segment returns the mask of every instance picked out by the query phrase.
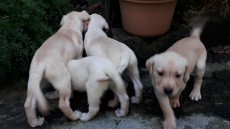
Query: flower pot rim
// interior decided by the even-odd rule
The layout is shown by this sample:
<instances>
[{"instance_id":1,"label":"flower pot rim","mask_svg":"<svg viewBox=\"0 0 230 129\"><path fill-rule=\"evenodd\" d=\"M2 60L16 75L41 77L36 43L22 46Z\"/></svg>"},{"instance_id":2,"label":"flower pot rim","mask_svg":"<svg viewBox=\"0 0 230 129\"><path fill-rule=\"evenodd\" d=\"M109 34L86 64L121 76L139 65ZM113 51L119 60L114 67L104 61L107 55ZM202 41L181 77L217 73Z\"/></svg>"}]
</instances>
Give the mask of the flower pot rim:
<instances>
[{"instance_id":1,"label":"flower pot rim","mask_svg":"<svg viewBox=\"0 0 230 129\"><path fill-rule=\"evenodd\" d=\"M121 0L119 1L124 1L134 3L146 4L146 3L150 4L151 3L163 3L174 2L178 0Z\"/></svg>"}]
</instances>

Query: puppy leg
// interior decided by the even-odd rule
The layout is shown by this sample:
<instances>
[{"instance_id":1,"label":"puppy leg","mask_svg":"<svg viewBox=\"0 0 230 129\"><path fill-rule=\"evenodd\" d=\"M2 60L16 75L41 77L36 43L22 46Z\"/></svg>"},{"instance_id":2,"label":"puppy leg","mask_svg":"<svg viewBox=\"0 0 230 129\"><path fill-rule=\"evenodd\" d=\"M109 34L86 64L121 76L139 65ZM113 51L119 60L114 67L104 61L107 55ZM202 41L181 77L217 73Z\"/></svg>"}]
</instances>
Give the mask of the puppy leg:
<instances>
[{"instance_id":1,"label":"puppy leg","mask_svg":"<svg viewBox=\"0 0 230 129\"><path fill-rule=\"evenodd\" d=\"M35 127L43 125L44 121L44 118L43 117L39 118L36 117L36 109L35 111L36 105L36 100L35 96L33 96L30 90L28 90L27 95L27 97L24 105L26 114L28 120L28 124L29 123L31 127Z\"/></svg>"},{"instance_id":2,"label":"puppy leg","mask_svg":"<svg viewBox=\"0 0 230 129\"><path fill-rule=\"evenodd\" d=\"M59 92L56 90L53 91L45 93L45 96L49 99L55 99L59 98Z\"/></svg>"},{"instance_id":3,"label":"puppy leg","mask_svg":"<svg viewBox=\"0 0 230 129\"><path fill-rule=\"evenodd\" d=\"M119 102L118 98L114 93L114 99L110 100L109 99L108 105L109 107L114 108L117 106L118 106ZM128 83L127 82L123 80L123 82L125 86L126 89L128 87Z\"/></svg>"},{"instance_id":4,"label":"puppy leg","mask_svg":"<svg viewBox=\"0 0 230 129\"><path fill-rule=\"evenodd\" d=\"M135 65L131 65L133 66L128 66L127 71L128 76L129 76L133 83L135 92L135 96L132 97L131 100L132 103L140 103L142 100L143 86L140 80L139 72L137 66Z\"/></svg>"},{"instance_id":5,"label":"puppy leg","mask_svg":"<svg viewBox=\"0 0 230 129\"><path fill-rule=\"evenodd\" d=\"M189 96L192 100L199 101L197 100L201 99L201 95L200 91L202 82L203 75L204 76L206 64L206 60L207 54L205 53L206 54L202 54L202 56L198 59L195 70L195 75L194 86L192 91Z\"/></svg>"},{"instance_id":6,"label":"puppy leg","mask_svg":"<svg viewBox=\"0 0 230 129\"><path fill-rule=\"evenodd\" d=\"M109 99L108 105L109 107L114 108L119 104L119 101L117 96L115 95L114 94L114 99L110 100Z\"/></svg>"},{"instance_id":7,"label":"puppy leg","mask_svg":"<svg viewBox=\"0 0 230 129\"><path fill-rule=\"evenodd\" d=\"M180 103L179 99L181 92L179 92L176 96L170 97L169 98L171 106L174 108L180 107Z\"/></svg>"},{"instance_id":8,"label":"puppy leg","mask_svg":"<svg viewBox=\"0 0 230 129\"><path fill-rule=\"evenodd\" d=\"M71 95L71 76L68 71L64 64L58 64L61 65L56 68L58 69L47 69L46 73L47 78L53 86L59 91L59 97L60 95L59 102L59 106L60 110L64 113L65 116L71 120L76 120L80 118L80 112L78 111L73 112L71 108L70 109L70 104L69 100ZM47 77L52 77L50 78Z\"/></svg>"},{"instance_id":9,"label":"puppy leg","mask_svg":"<svg viewBox=\"0 0 230 129\"><path fill-rule=\"evenodd\" d=\"M59 107L61 111L65 114L65 116L71 120L76 120L80 118L81 112L77 110L73 112L71 108L70 109L70 104L69 100L71 95L70 91L71 93L71 88L69 87L67 88L66 86L65 89L59 89L60 98L59 99Z\"/></svg>"},{"instance_id":10,"label":"puppy leg","mask_svg":"<svg viewBox=\"0 0 230 129\"><path fill-rule=\"evenodd\" d=\"M120 103L120 108L118 108L115 112L115 113L117 116L118 117L122 117L127 115L129 108L129 98L126 92L126 91L125 87L121 86L116 86L115 83L112 87L111 85L111 90L114 92L118 99Z\"/></svg>"},{"instance_id":11,"label":"puppy leg","mask_svg":"<svg viewBox=\"0 0 230 129\"><path fill-rule=\"evenodd\" d=\"M59 91L57 90L56 90L49 92L45 93L45 96L49 99L58 99L59 97ZM73 96L72 93L70 98L74 97Z\"/></svg>"},{"instance_id":12,"label":"puppy leg","mask_svg":"<svg viewBox=\"0 0 230 129\"><path fill-rule=\"evenodd\" d=\"M126 94L123 93L119 94L121 93L117 93L117 95L121 105L120 108L118 108L115 112L116 116L118 117L122 117L127 115L129 108L129 98L127 94L125 93Z\"/></svg>"},{"instance_id":13,"label":"puppy leg","mask_svg":"<svg viewBox=\"0 0 230 129\"><path fill-rule=\"evenodd\" d=\"M108 87L106 83L95 81L91 79L88 79L90 80L86 83L87 95L88 100L89 108L87 113L82 113L80 119L80 120L84 121L88 121L92 119L97 114L99 110L100 99L104 92Z\"/></svg>"},{"instance_id":14,"label":"puppy leg","mask_svg":"<svg viewBox=\"0 0 230 129\"><path fill-rule=\"evenodd\" d=\"M181 107L180 106L179 97L171 97L170 99L170 103L173 108Z\"/></svg>"},{"instance_id":15,"label":"puppy leg","mask_svg":"<svg viewBox=\"0 0 230 129\"><path fill-rule=\"evenodd\" d=\"M169 98L166 96L159 95L159 94L155 92L157 98L159 103L164 116L164 120L165 119L163 123L163 125L164 129L176 129L176 119L174 115L174 113L170 105Z\"/></svg>"},{"instance_id":16,"label":"puppy leg","mask_svg":"<svg viewBox=\"0 0 230 129\"><path fill-rule=\"evenodd\" d=\"M45 93L45 97L47 97L49 99L55 99L59 98L59 94L57 90L53 90L55 91ZM40 84L41 84L41 89L43 89L47 87L51 87L50 83L45 79L42 79L42 80Z\"/></svg>"}]
</instances>

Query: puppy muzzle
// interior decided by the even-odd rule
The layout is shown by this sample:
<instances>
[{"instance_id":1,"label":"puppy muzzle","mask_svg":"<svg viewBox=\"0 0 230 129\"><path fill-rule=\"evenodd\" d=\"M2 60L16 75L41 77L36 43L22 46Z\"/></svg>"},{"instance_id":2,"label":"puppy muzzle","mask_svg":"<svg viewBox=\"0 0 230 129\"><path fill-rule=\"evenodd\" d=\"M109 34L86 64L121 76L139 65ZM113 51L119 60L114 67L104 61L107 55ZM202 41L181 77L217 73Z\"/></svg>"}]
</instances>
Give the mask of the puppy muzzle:
<instances>
[{"instance_id":1,"label":"puppy muzzle","mask_svg":"<svg viewBox=\"0 0 230 129\"><path fill-rule=\"evenodd\" d=\"M165 95L169 95L168 96L172 95L173 91L173 89L171 88L164 88L163 90Z\"/></svg>"}]
</instances>

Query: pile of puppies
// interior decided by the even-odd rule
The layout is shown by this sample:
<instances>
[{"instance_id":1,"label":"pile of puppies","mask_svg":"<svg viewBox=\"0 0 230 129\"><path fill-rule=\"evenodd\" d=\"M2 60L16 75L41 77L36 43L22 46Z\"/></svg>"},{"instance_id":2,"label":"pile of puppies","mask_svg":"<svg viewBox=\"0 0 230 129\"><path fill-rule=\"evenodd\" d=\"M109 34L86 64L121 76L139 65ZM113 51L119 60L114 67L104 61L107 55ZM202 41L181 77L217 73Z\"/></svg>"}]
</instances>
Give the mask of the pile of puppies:
<instances>
[{"instance_id":1,"label":"pile of puppies","mask_svg":"<svg viewBox=\"0 0 230 129\"><path fill-rule=\"evenodd\" d=\"M29 125L35 127L43 125L44 121L44 117L37 117L35 108L37 103L39 109L42 114L48 113L48 104L46 98L52 99L59 98L59 108L69 120L75 120L79 119L83 121L89 121L96 115L99 110L100 98L107 89L111 89L115 95L114 99L108 102L108 106L115 107L120 103L120 107L114 112L119 118L127 115L129 107L129 98L127 94L125 85L120 75L124 73L131 79L134 86L135 95L131 97L131 103L140 103L142 99L143 86L140 80L138 68L137 59L133 51L124 44L110 38L104 33L103 29L109 29L108 25L103 17L97 14L89 15L86 11L78 12L74 11L63 16L61 23L61 27L56 33L46 40L36 52L32 60L29 73L27 96L24 106ZM184 89L189 78L190 73L195 69L195 81L194 88L190 95L191 99L197 101L201 98L200 89L204 73L207 54L206 50L199 38L203 26L199 26L194 28L191 36L183 39L177 42L165 52L153 56L146 61L146 66L153 84L155 93L159 102L165 118L163 125L165 129L169 129L176 128L176 120L172 108L180 106L179 98L180 94ZM74 111L70 108L70 104L69 100L71 95L72 90L87 92L89 108L87 113L83 113L78 110ZM48 82L53 85L55 91L43 94L42 89L48 86ZM83 48L86 51L87 57L82 58ZM85 29L86 32L84 42L82 33Z\"/></svg>"}]
</instances>

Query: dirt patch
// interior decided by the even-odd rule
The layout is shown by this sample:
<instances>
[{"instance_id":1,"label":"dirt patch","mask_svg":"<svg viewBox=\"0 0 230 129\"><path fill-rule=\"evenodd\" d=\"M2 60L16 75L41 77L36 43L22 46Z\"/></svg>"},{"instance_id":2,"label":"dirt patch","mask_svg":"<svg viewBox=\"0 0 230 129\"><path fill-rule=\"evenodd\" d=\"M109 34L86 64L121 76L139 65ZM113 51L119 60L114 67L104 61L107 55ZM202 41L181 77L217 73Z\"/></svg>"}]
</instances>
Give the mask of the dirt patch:
<instances>
[{"instance_id":1,"label":"dirt patch","mask_svg":"<svg viewBox=\"0 0 230 129\"><path fill-rule=\"evenodd\" d=\"M207 62L215 63L216 61L216 63L219 62L226 62L230 61L230 45L219 45L216 47L212 47L208 48L208 55Z\"/></svg>"}]
</instances>

